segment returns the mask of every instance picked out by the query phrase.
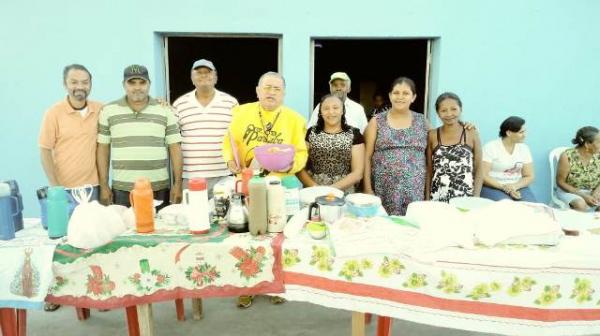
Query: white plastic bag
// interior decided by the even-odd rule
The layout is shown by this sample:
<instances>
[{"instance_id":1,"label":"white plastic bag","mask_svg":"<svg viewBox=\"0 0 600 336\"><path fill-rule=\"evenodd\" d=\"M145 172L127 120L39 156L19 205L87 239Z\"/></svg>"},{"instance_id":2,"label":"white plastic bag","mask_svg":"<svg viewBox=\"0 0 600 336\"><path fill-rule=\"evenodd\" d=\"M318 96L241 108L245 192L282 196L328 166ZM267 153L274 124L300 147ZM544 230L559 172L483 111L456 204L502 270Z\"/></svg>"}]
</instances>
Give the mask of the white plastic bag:
<instances>
[{"instance_id":1,"label":"white plastic bag","mask_svg":"<svg viewBox=\"0 0 600 336\"><path fill-rule=\"evenodd\" d=\"M95 248L104 245L126 230L126 227L118 212L102 205L95 201L89 202L91 195L80 192L77 194L73 194L74 198L80 203L74 210L69 222L68 228L67 239L68 243L74 247L86 249Z\"/></svg>"}]
</instances>

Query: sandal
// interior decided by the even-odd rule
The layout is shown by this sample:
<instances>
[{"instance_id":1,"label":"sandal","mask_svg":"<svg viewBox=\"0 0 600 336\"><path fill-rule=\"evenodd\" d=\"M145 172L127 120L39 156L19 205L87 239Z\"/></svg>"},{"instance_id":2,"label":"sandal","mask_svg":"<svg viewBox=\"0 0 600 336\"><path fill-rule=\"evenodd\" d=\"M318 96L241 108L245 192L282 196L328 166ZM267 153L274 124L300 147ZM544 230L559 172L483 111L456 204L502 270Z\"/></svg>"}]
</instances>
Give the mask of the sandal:
<instances>
[{"instance_id":1,"label":"sandal","mask_svg":"<svg viewBox=\"0 0 600 336\"><path fill-rule=\"evenodd\" d=\"M245 309L250 307L252 305L253 301L253 296L239 296L238 299L237 307L241 309Z\"/></svg>"},{"instance_id":2,"label":"sandal","mask_svg":"<svg viewBox=\"0 0 600 336\"><path fill-rule=\"evenodd\" d=\"M276 305L285 303L287 301L283 298L278 296L272 296L271 295L270 300L271 303Z\"/></svg>"},{"instance_id":3,"label":"sandal","mask_svg":"<svg viewBox=\"0 0 600 336\"><path fill-rule=\"evenodd\" d=\"M44 306L44 311L49 312L53 312L60 308L61 306L61 305L48 302L46 302Z\"/></svg>"}]
</instances>

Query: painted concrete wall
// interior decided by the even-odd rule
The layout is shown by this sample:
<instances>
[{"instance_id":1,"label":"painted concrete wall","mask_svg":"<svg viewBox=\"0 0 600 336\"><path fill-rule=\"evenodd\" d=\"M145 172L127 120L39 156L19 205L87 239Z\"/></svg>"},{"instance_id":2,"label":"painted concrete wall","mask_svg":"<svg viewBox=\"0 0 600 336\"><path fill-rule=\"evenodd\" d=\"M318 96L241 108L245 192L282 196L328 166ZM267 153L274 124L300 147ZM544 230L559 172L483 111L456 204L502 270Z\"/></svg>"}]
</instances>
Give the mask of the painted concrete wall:
<instances>
[{"instance_id":1,"label":"painted concrete wall","mask_svg":"<svg viewBox=\"0 0 600 336\"><path fill-rule=\"evenodd\" d=\"M1 178L17 178L24 191L27 216L38 214L33 190L46 182L39 160L37 135L44 110L64 95L61 74L63 65L75 62L87 65L94 75L92 98L106 102L122 95L122 69L128 64L139 63L148 65L153 81L152 95L163 96L165 91L161 33L258 33L283 34L283 72L288 83L286 103L304 114L308 113L310 90L310 37L355 37L434 38L430 102L442 91L450 90L460 94L464 103L464 118L477 124L485 142L495 138L500 121L512 114L526 118L529 132L527 141L534 155L537 180L532 188L541 200L547 201L549 173L547 155L551 148L568 144L576 129L589 124L598 126L599 117L596 91L600 84L600 24L596 17L600 10L600 1L507 0L503 1L471 0L400 0L392 1L372 0L353 7L349 1L228 1L179 0L163 1L99 1L35 0L27 1L3 0L0 5L0 44L2 49L0 67L0 100L4 109L0 114Z\"/></svg>"}]
</instances>

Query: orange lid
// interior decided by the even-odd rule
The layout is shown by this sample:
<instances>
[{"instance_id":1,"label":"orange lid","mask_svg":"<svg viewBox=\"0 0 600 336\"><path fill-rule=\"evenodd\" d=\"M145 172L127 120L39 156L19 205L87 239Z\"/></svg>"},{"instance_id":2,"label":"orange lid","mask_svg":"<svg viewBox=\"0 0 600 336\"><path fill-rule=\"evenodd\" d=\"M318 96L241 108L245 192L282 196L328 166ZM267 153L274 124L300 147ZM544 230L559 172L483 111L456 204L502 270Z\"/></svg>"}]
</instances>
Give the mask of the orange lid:
<instances>
[{"instance_id":1,"label":"orange lid","mask_svg":"<svg viewBox=\"0 0 600 336\"><path fill-rule=\"evenodd\" d=\"M134 185L134 189L138 190L151 189L151 183L149 179L145 177L141 177L137 178L135 183Z\"/></svg>"},{"instance_id":2,"label":"orange lid","mask_svg":"<svg viewBox=\"0 0 600 336\"><path fill-rule=\"evenodd\" d=\"M198 178L191 178L188 182L188 189L191 191L199 191L206 190L207 188L207 183L206 179L201 177L196 177Z\"/></svg>"}]
</instances>

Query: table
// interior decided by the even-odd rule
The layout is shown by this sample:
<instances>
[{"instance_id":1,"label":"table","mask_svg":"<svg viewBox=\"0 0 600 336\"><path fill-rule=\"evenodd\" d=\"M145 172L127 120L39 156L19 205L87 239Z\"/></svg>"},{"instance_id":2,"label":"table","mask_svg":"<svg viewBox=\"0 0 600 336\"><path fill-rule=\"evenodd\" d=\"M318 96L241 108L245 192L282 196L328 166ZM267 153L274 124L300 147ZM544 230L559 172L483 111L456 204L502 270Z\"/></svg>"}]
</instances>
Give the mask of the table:
<instances>
[{"instance_id":1,"label":"table","mask_svg":"<svg viewBox=\"0 0 600 336\"><path fill-rule=\"evenodd\" d=\"M364 334L364 312L436 326L510 335L579 335L600 333L600 235L588 235L580 237L565 237L558 247L545 247L516 245L493 248L479 246L474 250L447 248L424 259L405 254L373 254L350 258L338 258L327 241L310 239L305 234L293 239L286 239L283 246L284 279L286 292L283 296L289 300L302 301L353 312L353 331L356 336Z\"/></svg>"},{"instance_id":2,"label":"table","mask_svg":"<svg viewBox=\"0 0 600 336\"><path fill-rule=\"evenodd\" d=\"M138 334L131 319L139 318L139 334L148 335L153 334L151 303L155 302L188 298L249 295L284 292L281 257L282 235L266 235L254 237L248 233L232 234L228 232L225 225L213 225L207 235L190 235L184 228L167 228L158 230L151 234L138 234L131 232L121 235L110 243L92 250L81 250L68 245L58 245L54 255L54 281L46 300L53 303L83 307L105 309L128 307L128 318L130 334Z\"/></svg>"}]
</instances>

